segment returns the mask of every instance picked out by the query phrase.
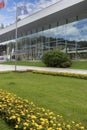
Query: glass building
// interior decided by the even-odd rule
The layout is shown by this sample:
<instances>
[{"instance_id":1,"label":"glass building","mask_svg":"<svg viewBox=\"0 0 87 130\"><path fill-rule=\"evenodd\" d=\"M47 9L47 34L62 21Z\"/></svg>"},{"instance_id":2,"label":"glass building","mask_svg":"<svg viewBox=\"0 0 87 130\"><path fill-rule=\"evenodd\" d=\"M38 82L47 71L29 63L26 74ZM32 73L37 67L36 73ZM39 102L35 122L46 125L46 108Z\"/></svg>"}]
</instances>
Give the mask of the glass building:
<instances>
[{"instance_id":1,"label":"glass building","mask_svg":"<svg viewBox=\"0 0 87 130\"><path fill-rule=\"evenodd\" d=\"M14 59L16 57L17 60L41 60L41 58L44 52L48 50L60 49L62 52L66 53L73 59L87 59L87 1L85 0L60 0L60 1L42 10L37 12L26 18L22 20L17 23L17 31L15 24L11 25L8 27L0 31L0 47L1 49L3 45L5 49L5 50L0 51L0 55L4 55L5 52L7 54L5 55L10 55L11 59ZM16 37L16 30L17 32L17 40Z\"/></svg>"}]
</instances>

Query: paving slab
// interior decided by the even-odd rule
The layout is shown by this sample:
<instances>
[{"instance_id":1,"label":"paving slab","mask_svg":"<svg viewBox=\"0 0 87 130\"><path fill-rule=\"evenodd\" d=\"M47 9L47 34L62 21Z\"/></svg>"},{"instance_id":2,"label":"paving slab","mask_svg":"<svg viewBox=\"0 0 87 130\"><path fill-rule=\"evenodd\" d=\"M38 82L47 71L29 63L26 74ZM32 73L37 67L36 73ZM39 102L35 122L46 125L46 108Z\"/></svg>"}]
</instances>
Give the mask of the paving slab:
<instances>
[{"instance_id":1,"label":"paving slab","mask_svg":"<svg viewBox=\"0 0 87 130\"><path fill-rule=\"evenodd\" d=\"M60 68L46 67L42 67L28 66L16 66L16 70L24 71L25 70L41 70L45 71L58 72L66 72L80 74L87 74L87 70L75 69L64 68ZM0 66L0 70L1 72L6 71L14 71L15 69L15 65L5 65L1 64Z\"/></svg>"}]
</instances>

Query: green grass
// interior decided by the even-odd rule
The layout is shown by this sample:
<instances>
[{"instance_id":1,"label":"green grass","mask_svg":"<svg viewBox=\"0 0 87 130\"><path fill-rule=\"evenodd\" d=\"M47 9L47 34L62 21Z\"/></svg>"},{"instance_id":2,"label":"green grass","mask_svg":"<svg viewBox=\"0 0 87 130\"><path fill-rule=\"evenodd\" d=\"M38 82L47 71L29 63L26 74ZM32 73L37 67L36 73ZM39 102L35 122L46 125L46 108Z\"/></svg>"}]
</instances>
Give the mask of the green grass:
<instances>
[{"instance_id":1,"label":"green grass","mask_svg":"<svg viewBox=\"0 0 87 130\"><path fill-rule=\"evenodd\" d=\"M33 62L21 61L16 61L16 66L17 65L28 66L36 66L45 67L45 64L41 62ZM7 62L0 63L1 64L5 64L14 65L15 63L15 62L11 61Z\"/></svg>"},{"instance_id":2,"label":"green grass","mask_svg":"<svg viewBox=\"0 0 87 130\"><path fill-rule=\"evenodd\" d=\"M83 69L87 70L87 61L72 61L72 66L69 68L76 69ZM44 67L45 67L45 64L41 62L31 62L21 61L17 61L16 64L17 65L31 66L36 66L39 67L37 66ZM2 62L4 63L0 63L1 64L5 64L14 65L16 63L14 62Z\"/></svg>"},{"instance_id":3,"label":"green grass","mask_svg":"<svg viewBox=\"0 0 87 130\"><path fill-rule=\"evenodd\" d=\"M43 107L47 109L49 109L57 114L63 115L63 117L67 120L72 120L84 123L87 127L87 80L78 79L66 77L55 76L38 74L28 73L29 72L25 73L13 72L15 73L10 72L7 74L0 74L0 88L11 92L16 94L16 95L29 100L29 101L33 101L37 106L37 103L39 107ZM0 123L2 130L9 130L9 129L1 120Z\"/></svg>"},{"instance_id":4,"label":"green grass","mask_svg":"<svg viewBox=\"0 0 87 130\"><path fill-rule=\"evenodd\" d=\"M0 130L13 130L13 129L9 127L11 126L8 126L1 118L0 120Z\"/></svg>"},{"instance_id":5,"label":"green grass","mask_svg":"<svg viewBox=\"0 0 87 130\"><path fill-rule=\"evenodd\" d=\"M73 61L72 64L73 65L69 68L76 69L83 69L87 70L87 61Z\"/></svg>"}]
</instances>

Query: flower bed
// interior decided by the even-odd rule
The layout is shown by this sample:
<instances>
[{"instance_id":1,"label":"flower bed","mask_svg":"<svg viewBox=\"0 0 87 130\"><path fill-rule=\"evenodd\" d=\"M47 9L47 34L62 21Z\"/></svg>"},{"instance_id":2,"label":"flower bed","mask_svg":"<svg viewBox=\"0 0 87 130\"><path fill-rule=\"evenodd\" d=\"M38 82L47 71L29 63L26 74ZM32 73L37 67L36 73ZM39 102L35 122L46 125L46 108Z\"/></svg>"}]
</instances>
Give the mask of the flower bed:
<instances>
[{"instance_id":1,"label":"flower bed","mask_svg":"<svg viewBox=\"0 0 87 130\"><path fill-rule=\"evenodd\" d=\"M65 72L56 72L44 71L36 70L31 72L34 72L32 73L44 74L49 75L60 76L71 77L83 79L87 80L87 74L78 74Z\"/></svg>"},{"instance_id":2,"label":"flower bed","mask_svg":"<svg viewBox=\"0 0 87 130\"><path fill-rule=\"evenodd\" d=\"M11 72L17 72L21 73L26 72L32 72L34 70L29 69L31 70L27 69L28 70L15 70Z\"/></svg>"},{"instance_id":3,"label":"flower bed","mask_svg":"<svg viewBox=\"0 0 87 130\"><path fill-rule=\"evenodd\" d=\"M28 100L20 98L13 94L6 91L0 89L0 116L11 126L16 130L86 130L86 129L81 123L77 123L73 121L69 122L68 121L64 121L63 117L59 115L56 115L52 112L43 108L39 108L38 106L35 106L33 102L29 102Z\"/></svg>"}]
</instances>

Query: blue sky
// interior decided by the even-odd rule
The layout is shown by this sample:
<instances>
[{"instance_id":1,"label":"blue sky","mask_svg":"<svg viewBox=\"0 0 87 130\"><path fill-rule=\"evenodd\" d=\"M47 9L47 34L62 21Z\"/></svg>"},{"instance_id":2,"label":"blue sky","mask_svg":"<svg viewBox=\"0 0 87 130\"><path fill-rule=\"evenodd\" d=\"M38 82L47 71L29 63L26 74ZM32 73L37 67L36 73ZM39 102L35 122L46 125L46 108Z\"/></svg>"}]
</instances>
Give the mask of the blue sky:
<instances>
[{"instance_id":1,"label":"blue sky","mask_svg":"<svg viewBox=\"0 0 87 130\"><path fill-rule=\"evenodd\" d=\"M5 2L5 7L2 9L0 9L0 26L3 22L4 26L14 23L16 16L16 9L15 4L19 5L24 3L26 6L29 13L28 15L30 15L35 12L44 8L47 6L48 6L60 0L4 0ZM21 18L27 17L25 16L21 16ZM1 3L2 0L0 0Z\"/></svg>"}]
</instances>

